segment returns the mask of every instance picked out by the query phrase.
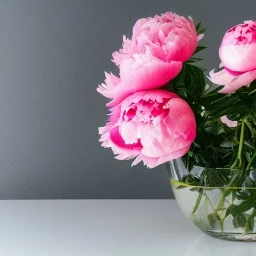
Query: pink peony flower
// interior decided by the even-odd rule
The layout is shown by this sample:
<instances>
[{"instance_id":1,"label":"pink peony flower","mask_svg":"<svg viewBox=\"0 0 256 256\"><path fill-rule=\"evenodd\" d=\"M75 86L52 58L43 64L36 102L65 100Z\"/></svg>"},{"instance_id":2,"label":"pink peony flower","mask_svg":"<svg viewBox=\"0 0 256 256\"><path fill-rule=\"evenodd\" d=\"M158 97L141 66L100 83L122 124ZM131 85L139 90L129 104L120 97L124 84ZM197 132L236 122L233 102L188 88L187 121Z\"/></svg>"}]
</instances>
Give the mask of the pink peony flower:
<instances>
[{"instance_id":1,"label":"pink peony flower","mask_svg":"<svg viewBox=\"0 0 256 256\"><path fill-rule=\"evenodd\" d=\"M220 58L222 62L223 69L218 72L211 71L209 79L214 83L220 85L224 85L224 88L219 92L226 93L234 93L238 89L243 86L248 86L252 81L256 79L256 22L252 21L245 21L243 24L239 24L233 27L226 32L222 41L219 51Z\"/></svg>"},{"instance_id":2,"label":"pink peony flower","mask_svg":"<svg viewBox=\"0 0 256 256\"><path fill-rule=\"evenodd\" d=\"M113 52L113 60L120 68L120 78L107 74L105 82L98 87L98 92L113 100L106 106L111 107L118 104L128 96L135 92L140 91L158 88L164 85L174 78L181 71L183 62L189 59L196 49L197 44L197 40L203 37L202 35L198 38L192 18L187 19L170 12L168 12L160 16L156 16L153 18L141 19L137 21L133 29L133 35L131 40L123 37L123 48L118 52Z\"/></svg>"},{"instance_id":3,"label":"pink peony flower","mask_svg":"<svg viewBox=\"0 0 256 256\"><path fill-rule=\"evenodd\" d=\"M198 38L194 23L190 17L188 19L171 12L167 12L159 16L157 15L153 18L147 18L139 19L134 26L133 31L132 39L130 40L124 37L123 44L123 48L118 52L113 52L113 60L118 66L124 59L129 58L138 53L148 53L157 58L166 62L177 61L185 62L191 57L195 50L197 45L197 41L203 37L201 34Z\"/></svg>"},{"instance_id":4,"label":"pink peony flower","mask_svg":"<svg viewBox=\"0 0 256 256\"><path fill-rule=\"evenodd\" d=\"M238 123L237 121L233 121L227 118L226 114L225 116L223 116L220 118L222 123L226 124L228 127L233 127L231 128L237 127Z\"/></svg>"},{"instance_id":5,"label":"pink peony flower","mask_svg":"<svg viewBox=\"0 0 256 256\"><path fill-rule=\"evenodd\" d=\"M252 21L246 21L242 24L239 24L235 26L228 30L224 36L219 52L220 58L223 63L225 67L233 71L241 72L245 72L250 71L256 68L256 22Z\"/></svg>"},{"instance_id":6,"label":"pink peony flower","mask_svg":"<svg viewBox=\"0 0 256 256\"><path fill-rule=\"evenodd\" d=\"M109 121L105 127L99 128L100 140L104 147L112 148L113 152L117 155L116 158L120 160L130 159L136 157L132 165L136 165L142 160L150 169L167 161L178 158L186 154L195 138L196 134L196 123L194 114L187 102L182 99L177 95L168 91L163 90L139 91L128 97L120 104L112 108Z\"/></svg>"},{"instance_id":7,"label":"pink peony flower","mask_svg":"<svg viewBox=\"0 0 256 256\"><path fill-rule=\"evenodd\" d=\"M120 68L120 79L112 74L106 73L106 78L105 83L101 84L96 90L104 96L113 100L107 104L108 107L112 107L120 103L124 99L135 92L158 88L169 82L172 79L179 73L182 67L182 63L174 61L170 62L165 62L159 59L148 54L135 54L133 58L126 59L121 63Z\"/></svg>"}]
</instances>

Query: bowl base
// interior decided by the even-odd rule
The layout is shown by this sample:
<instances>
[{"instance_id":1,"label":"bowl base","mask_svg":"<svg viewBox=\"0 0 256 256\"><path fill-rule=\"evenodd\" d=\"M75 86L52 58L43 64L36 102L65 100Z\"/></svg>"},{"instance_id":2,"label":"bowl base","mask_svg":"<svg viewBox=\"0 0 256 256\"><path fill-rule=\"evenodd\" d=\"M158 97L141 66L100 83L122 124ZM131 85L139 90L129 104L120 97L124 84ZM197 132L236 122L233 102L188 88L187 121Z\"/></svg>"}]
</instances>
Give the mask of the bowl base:
<instances>
[{"instance_id":1,"label":"bowl base","mask_svg":"<svg viewBox=\"0 0 256 256\"><path fill-rule=\"evenodd\" d=\"M243 241L252 242L256 242L256 233L250 233L246 234L240 233L222 232L218 232L209 230L205 232L205 233L213 237L226 240L235 241Z\"/></svg>"}]
</instances>

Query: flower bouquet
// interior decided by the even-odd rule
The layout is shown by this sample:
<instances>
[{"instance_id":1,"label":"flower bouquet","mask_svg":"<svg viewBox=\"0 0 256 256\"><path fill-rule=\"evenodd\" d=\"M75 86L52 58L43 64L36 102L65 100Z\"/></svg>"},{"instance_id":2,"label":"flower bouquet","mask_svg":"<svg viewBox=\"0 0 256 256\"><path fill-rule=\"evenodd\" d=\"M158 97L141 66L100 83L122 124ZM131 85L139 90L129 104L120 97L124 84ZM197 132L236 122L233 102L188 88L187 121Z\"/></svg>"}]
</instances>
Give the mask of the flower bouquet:
<instances>
[{"instance_id":1,"label":"flower bouquet","mask_svg":"<svg viewBox=\"0 0 256 256\"><path fill-rule=\"evenodd\" d=\"M134 159L132 165L135 165L142 161L148 168L153 168L161 164L166 163L171 185L180 208L191 221L204 232L215 237L236 240L256 240L255 218L256 214L256 57L256 22L247 21L228 30L224 36L219 51L221 62L219 68L209 72L207 84L204 70L200 65L201 59L197 56L207 47L197 44L205 35L200 23L195 25L191 17L187 18L168 12L162 15L138 20L134 26L131 40L124 36L122 49L113 53L113 61L120 69L119 76L106 72L106 79L96 90L111 101L107 103L110 113L108 123L99 129L100 139L104 147L111 148L118 160Z\"/></svg>"}]
</instances>

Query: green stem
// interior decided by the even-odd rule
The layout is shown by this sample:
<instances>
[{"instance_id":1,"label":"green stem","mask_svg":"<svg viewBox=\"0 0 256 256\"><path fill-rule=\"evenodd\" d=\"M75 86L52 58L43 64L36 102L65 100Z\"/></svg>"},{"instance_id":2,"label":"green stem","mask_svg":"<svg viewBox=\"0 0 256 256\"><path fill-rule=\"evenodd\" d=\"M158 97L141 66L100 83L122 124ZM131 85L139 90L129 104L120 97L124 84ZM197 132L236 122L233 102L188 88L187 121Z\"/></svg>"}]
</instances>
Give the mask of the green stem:
<instances>
[{"instance_id":1,"label":"green stem","mask_svg":"<svg viewBox=\"0 0 256 256\"><path fill-rule=\"evenodd\" d=\"M245 127L246 119L244 119L243 121L242 119L241 125L241 129L239 142L239 146L237 156L235 160L231 166L230 168L232 169L238 166L237 165L237 164L239 160L239 164L238 168L241 168L242 166L242 151L244 143L244 139Z\"/></svg>"},{"instance_id":2,"label":"green stem","mask_svg":"<svg viewBox=\"0 0 256 256\"><path fill-rule=\"evenodd\" d=\"M246 171L249 171L253 163L253 162L256 158L256 151L248 164L246 168Z\"/></svg>"},{"instance_id":3,"label":"green stem","mask_svg":"<svg viewBox=\"0 0 256 256\"><path fill-rule=\"evenodd\" d=\"M217 211L222 208L223 208L225 201L226 194L224 190L222 190L222 195L220 200L215 210L214 211L215 214L217 214Z\"/></svg>"},{"instance_id":4,"label":"green stem","mask_svg":"<svg viewBox=\"0 0 256 256\"><path fill-rule=\"evenodd\" d=\"M243 167L242 166L242 152L244 141L244 136L245 126L245 122L243 119L241 126L241 131L239 145L238 153L237 158L239 161L239 168Z\"/></svg>"},{"instance_id":5,"label":"green stem","mask_svg":"<svg viewBox=\"0 0 256 256\"><path fill-rule=\"evenodd\" d=\"M254 89L254 90L247 94L250 95L256 92L256 89Z\"/></svg>"},{"instance_id":6,"label":"green stem","mask_svg":"<svg viewBox=\"0 0 256 256\"><path fill-rule=\"evenodd\" d=\"M210 200L210 199L205 191L204 190L204 195L208 201L213 210L214 210L214 207L211 201Z\"/></svg>"},{"instance_id":7,"label":"green stem","mask_svg":"<svg viewBox=\"0 0 256 256\"><path fill-rule=\"evenodd\" d=\"M190 171L190 155L188 154L187 156L186 169Z\"/></svg>"},{"instance_id":8,"label":"green stem","mask_svg":"<svg viewBox=\"0 0 256 256\"><path fill-rule=\"evenodd\" d=\"M230 168L231 170L234 169L237 163L238 159L236 158L234 162L231 166Z\"/></svg>"},{"instance_id":9,"label":"green stem","mask_svg":"<svg viewBox=\"0 0 256 256\"><path fill-rule=\"evenodd\" d=\"M253 137L254 132L255 134L255 129L253 128L248 120L245 120L245 123L246 125L249 129Z\"/></svg>"},{"instance_id":10,"label":"green stem","mask_svg":"<svg viewBox=\"0 0 256 256\"><path fill-rule=\"evenodd\" d=\"M228 194L229 192L228 188L230 188L233 184L237 177L238 173L237 171L235 175L234 175L229 183L226 188L222 190L222 195L220 200L217 206L214 211L214 214L217 215L217 211L222 208L223 208L225 200L225 198Z\"/></svg>"},{"instance_id":11,"label":"green stem","mask_svg":"<svg viewBox=\"0 0 256 256\"><path fill-rule=\"evenodd\" d=\"M255 221L254 220L255 215L256 217L256 211L255 207L252 213L251 213L246 222L246 224L244 230L244 234L248 234L249 232L253 230L253 225L251 225L251 222Z\"/></svg>"}]
</instances>

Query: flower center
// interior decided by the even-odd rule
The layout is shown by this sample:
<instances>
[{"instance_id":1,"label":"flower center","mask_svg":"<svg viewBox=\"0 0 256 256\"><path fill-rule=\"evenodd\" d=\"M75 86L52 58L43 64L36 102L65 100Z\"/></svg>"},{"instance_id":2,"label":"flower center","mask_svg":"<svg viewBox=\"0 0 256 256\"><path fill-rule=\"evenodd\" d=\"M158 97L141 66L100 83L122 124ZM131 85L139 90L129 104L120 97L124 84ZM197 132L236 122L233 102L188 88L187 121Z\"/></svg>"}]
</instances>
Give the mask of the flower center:
<instances>
[{"instance_id":1,"label":"flower center","mask_svg":"<svg viewBox=\"0 0 256 256\"><path fill-rule=\"evenodd\" d=\"M168 115L170 109L164 108L164 106L168 101L170 99L163 99L163 102L159 102L151 100L146 101L146 100L141 99L138 103L132 103L123 114L123 119L124 121L128 121L132 120L136 122L151 123L156 117L160 115L164 117Z\"/></svg>"}]
</instances>

